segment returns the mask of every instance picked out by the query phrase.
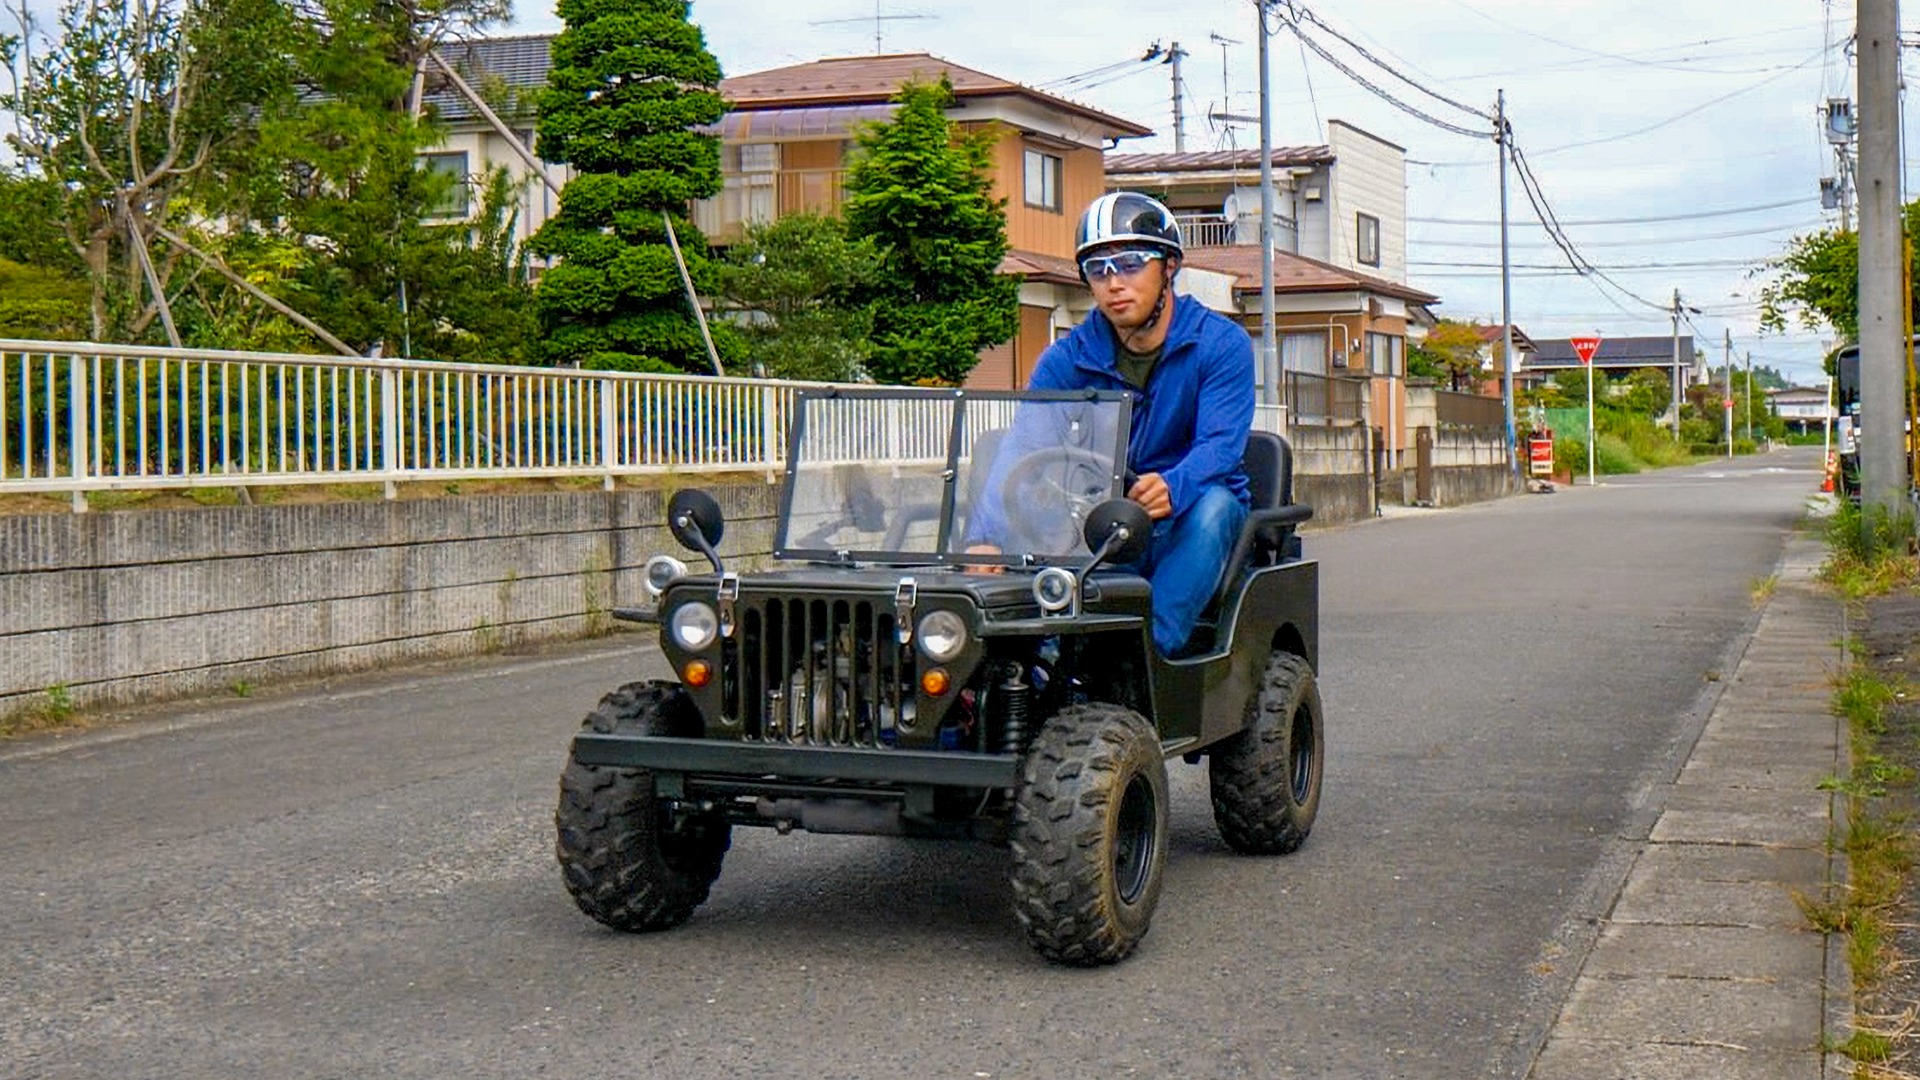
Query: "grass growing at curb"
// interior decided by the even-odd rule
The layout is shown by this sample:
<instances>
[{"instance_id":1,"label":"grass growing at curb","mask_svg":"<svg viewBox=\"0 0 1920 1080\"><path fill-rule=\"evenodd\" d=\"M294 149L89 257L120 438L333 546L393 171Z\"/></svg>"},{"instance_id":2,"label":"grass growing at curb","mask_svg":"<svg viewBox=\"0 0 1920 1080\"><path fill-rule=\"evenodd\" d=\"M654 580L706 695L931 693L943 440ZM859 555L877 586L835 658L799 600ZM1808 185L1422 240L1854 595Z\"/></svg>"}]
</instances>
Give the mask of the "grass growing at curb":
<instances>
[{"instance_id":1,"label":"grass growing at curb","mask_svg":"<svg viewBox=\"0 0 1920 1080\"><path fill-rule=\"evenodd\" d=\"M1843 935L1853 972L1855 993L1874 990L1904 960L1890 945L1894 920L1914 862L1914 843L1906 816L1886 803L1889 792L1914 784L1914 772L1882 754L1890 710L1907 695L1907 684L1882 677L1869 666L1862 643L1847 641L1851 662L1835 683L1832 707L1847 723L1852 768L1848 776L1831 778L1820 786L1842 799L1844 833L1829 840L1848 856L1848 882L1823 900L1794 897L1811 925L1820 932ZM1913 553L1914 522L1910 513L1891 514L1879 508L1863 511L1843 500L1823 524L1829 555L1819 574L1851 605L1920 581L1920 562ZM1856 1012L1852 1034L1833 1048L1859 1063L1856 1077L1908 1077L1887 1065L1897 1049L1897 1038L1911 1027L1912 1019L1862 1017Z\"/></svg>"},{"instance_id":2,"label":"grass growing at curb","mask_svg":"<svg viewBox=\"0 0 1920 1080\"><path fill-rule=\"evenodd\" d=\"M0 739L10 738L31 733L67 727L84 726L84 719L77 710L68 687L63 684L57 684L48 688L27 707L0 716Z\"/></svg>"},{"instance_id":3,"label":"grass growing at curb","mask_svg":"<svg viewBox=\"0 0 1920 1080\"><path fill-rule=\"evenodd\" d=\"M1885 593L1920 579L1920 560L1913 557L1914 521L1910 513L1891 513L1879 507L1864 510L1843 500L1826 521L1825 535L1830 554L1821 569L1821 579L1831 584L1850 602Z\"/></svg>"},{"instance_id":4,"label":"grass growing at curb","mask_svg":"<svg viewBox=\"0 0 1920 1080\"><path fill-rule=\"evenodd\" d=\"M1843 799L1845 832L1833 841L1848 854L1849 870L1846 886L1822 902L1798 895L1794 898L1814 930L1844 936L1856 992L1876 987L1898 962L1888 945L1890 925L1914 862L1912 839L1903 816L1890 811L1883 801L1892 787L1912 784L1913 770L1891 762L1879 753L1879 740L1887 731L1887 712L1903 693L1902 686L1879 677L1857 662L1836 682L1833 711L1847 719L1853 767L1847 778L1831 778L1820 786ZM1856 1021L1854 1032L1834 1049L1865 1065L1887 1062L1894 1048L1889 1033ZM1863 1071L1860 1075L1893 1075L1877 1071Z\"/></svg>"}]
</instances>

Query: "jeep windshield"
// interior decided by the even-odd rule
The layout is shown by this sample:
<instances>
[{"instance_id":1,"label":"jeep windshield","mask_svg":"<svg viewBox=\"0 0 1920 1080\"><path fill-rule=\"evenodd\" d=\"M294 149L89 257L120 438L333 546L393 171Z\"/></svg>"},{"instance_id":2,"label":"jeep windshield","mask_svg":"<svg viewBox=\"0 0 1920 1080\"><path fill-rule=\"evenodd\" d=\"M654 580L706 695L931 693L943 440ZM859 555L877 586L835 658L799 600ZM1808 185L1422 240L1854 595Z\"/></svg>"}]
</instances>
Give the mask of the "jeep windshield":
<instances>
[{"instance_id":1,"label":"jeep windshield","mask_svg":"<svg viewBox=\"0 0 1920 1080\"><path fill-rule=\"evenodd\" d=\"M902 564L1077 565L1091 557L1081 534L1086 515L1101 501L1123 494L1131 399L1117 392L997 392L890 390L804 390L796 395L790 437L786 488L776 529L774 555L784 559Z\"/></svg>"}]
</instances>

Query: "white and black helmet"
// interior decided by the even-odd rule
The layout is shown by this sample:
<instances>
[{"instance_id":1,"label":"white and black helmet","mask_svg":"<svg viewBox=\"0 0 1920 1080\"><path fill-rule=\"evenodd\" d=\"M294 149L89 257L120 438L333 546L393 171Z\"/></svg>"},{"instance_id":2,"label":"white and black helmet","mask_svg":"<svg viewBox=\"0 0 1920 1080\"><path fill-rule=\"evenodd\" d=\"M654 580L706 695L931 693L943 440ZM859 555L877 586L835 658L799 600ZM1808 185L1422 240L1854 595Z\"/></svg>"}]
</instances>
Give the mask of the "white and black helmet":
<instances>
[{"instance_id":1,"label":"white and black helmet","mask_svg":"<svg viewBox=\"0 0 1920 1080\"><path fill-rule=\"evenodd\" d=\"M1081 216L1076 237L1076 260L1093 248L1114 243L1135 242L1159 248L1176 258L1184 255L1181 231L1172 213L1159 201L1143 194L1122 191L1107 194L1094 201Z\"/></svg>"}]
</instances>

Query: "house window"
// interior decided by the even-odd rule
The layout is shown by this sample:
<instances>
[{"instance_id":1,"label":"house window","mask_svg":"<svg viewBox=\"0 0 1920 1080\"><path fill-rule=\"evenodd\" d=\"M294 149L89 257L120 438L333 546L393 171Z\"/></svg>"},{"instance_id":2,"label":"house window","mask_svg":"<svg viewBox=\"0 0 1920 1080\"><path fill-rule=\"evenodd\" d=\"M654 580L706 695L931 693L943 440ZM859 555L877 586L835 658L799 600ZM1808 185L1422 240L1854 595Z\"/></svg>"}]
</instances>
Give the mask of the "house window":
<instances>
[{"instance_id":1,"label":"house window","mask_svg":"<svg viewBox=\"0 0 1920 1080\"><path fill-rule=\"evenodd\" d=\"M1024 200L1027 206L1060 212L1062 208L1061 179L1062 158L1030 149L1025 152L1024 181Z\"/></svg>"},{"instance_id":2,"label":"house window","mask_svg":"<svg viewBox=\"0 0 1920 1080\"><path fill-rule=\"evenodd\" d=\"M429 216L439 218L465 218L471 211L471 195L468 156L465 151L422 154L418 161L424 171L445 175L452 178L448 188L435 205L429 209Z\"/></svg>"},{"instance_id":3,"label":"house window","mask_svg":"<svg viewBox=\"0 0 1920 1080\"><path fill-rule=\"evenodd\" d=\"M1356 258L1360 264L1377 267L1381 264L1380 241L1380 223L1378 218L1364 213L1356 213Z\"/></svg>"},{"instance_id":4,"label":"house window","mask_svg":"<svg viewBox=\"0 0 1920 1080\"><path fill-rule=\"evenodd\" d=\"M1281 366L1286 372L1326 375L1328 366L1328 335L1326 331L1282 333L1279 337Z\"/></svg>"},{"instance_id":5,"label":"house window","mask_svg":"<svg viewBox=\"0 0 1920 1080\"><path fill-rule=\"evenodd\" d=\"M1376 376L1397 377L1403 373L1402 364L1403 338L1381 333L1369 332L1364 336L1370 372Z\"/></svg>"},{"instance_id":6,"label":"house window","mask_svg":"<svg viewBox=\"0 0 1920 1080\"><path fill-rule=\"evenodd\" d=\"M740 171L750 173L773 172L778 170L778 145L773 143L741 144L738 149Z\"/></svg>"}]
</instances>

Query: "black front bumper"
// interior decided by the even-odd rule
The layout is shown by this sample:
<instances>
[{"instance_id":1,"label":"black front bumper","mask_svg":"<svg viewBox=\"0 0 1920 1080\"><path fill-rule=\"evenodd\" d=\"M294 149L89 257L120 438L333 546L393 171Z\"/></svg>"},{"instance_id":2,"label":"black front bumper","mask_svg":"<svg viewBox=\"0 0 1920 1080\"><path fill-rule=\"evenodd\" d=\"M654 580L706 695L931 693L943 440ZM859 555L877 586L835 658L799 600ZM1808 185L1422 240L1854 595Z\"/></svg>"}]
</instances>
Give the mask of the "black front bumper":
<instances>
[{"instance_id":1,"label":"black front bumper","mask_svg":"<svg viewBox=\"0 0 1920 1080\"><path fill-rule=\"evenodd\" d=\"M573 756L584 765L644 768L659 772L739 777L768 777L783 780L839 780L856 782L950 786L983 789L1016 787L1020 760L1019 755L948 751L812 747L723 740L583 733L574 737Z\"/></svg>"}]
</instances>

